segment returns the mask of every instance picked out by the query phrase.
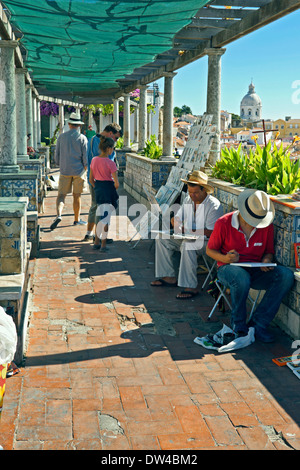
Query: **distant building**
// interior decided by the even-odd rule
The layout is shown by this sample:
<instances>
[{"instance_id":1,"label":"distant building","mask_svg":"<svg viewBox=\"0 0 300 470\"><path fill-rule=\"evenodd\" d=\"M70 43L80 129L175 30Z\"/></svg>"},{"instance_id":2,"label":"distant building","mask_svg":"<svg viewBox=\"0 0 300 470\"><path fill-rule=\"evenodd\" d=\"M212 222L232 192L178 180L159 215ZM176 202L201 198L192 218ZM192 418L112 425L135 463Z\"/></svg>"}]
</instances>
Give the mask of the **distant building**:
<instances>
[{"instance_id":1,"label":"distant building","mask_svg":"<svg viewBox=\"0 0 300 470\"><path fill-rule=\"evenodd\" d=\"M240 106L240 116L243 123L257 123L261 120L262 116L262 103L260 97L256 94L254 85L251 80L248 92L241 101Z\"/></svg>"},{"instance_id":2,"label":"distant building","mask_svg":"<svg viewBox=\"0 0 300 470\"><path fill-rule=\"evenodd\" d=\"M196 122L197 117L191 114L186 114L182 115L180 119L182 119L184 121L189 123L190 124L194 124L195 120Z\"/></svg>"},{"instance_id":3,"label":"distant building","mask_svg":"<svg viewBox=\"0 0 300 470\"><path fill-rule=\"evenodd\" d=\"M220 124L221 132L225 131L231 128L232 122L232 115L226 111L221 110L220 117Z\"/></svg>"},{"instance_id":4,"label":"distant building","mask_svg":"<svg viewBox=\"0 0 300 470\"><path fill-rule=\"evenodd\" d=\"M274 129L280 133L279 138L283 139L287 139L291 140L295 135L299 136L300 134L300 119L292 119L288 116L284 119L270 120L266 120L265 123L265 127L267 130L270 129Z\"/></svg>"},{"instance_id":5,"label":"distant building","mask_svg":"<svg viewBox=\"0 0 300 470\"><path fill-rule=\"evenodd\" d=\"M236 134L236 138L239 143L244 143L252 145L258 144L259 145L264 145L264 137L263 128L258 127L254 127L251 129L244 129L240 131ZM268 142L272 137L272 132L268 132L266 135L266 141ZM256 143L253 138L256 134L257 138Z\"/></svg>"}]
</instances>

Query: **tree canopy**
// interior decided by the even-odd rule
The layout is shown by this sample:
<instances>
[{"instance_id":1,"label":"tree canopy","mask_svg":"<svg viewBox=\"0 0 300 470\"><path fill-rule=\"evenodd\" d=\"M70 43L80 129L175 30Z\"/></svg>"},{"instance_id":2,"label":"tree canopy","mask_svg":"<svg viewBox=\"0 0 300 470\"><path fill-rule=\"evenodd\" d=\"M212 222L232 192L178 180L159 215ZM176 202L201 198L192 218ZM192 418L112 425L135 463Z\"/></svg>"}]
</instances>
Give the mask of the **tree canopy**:
<instances>
[{"instance_id":1,"label":"tree canopy","mask_svg":"<svg viewBox=\"0 0 300 470\"><path fill-rule=\"evenodd\" d=\"M184 105L180 108L181 107L174 107L173 112L174 117L180 117L185 114L192 114L192 111L190 107L186 105Z\"/></svg>"}]
</instances>

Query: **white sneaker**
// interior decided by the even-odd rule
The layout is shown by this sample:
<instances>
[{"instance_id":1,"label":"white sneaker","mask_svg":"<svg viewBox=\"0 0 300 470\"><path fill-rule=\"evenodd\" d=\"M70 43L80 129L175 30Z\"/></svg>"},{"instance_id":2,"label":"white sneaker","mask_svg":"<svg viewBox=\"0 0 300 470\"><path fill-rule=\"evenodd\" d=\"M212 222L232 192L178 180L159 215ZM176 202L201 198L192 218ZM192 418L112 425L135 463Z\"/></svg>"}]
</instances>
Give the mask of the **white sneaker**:
<instances>
[{"instance_id":1,"label":"white sneaker","mask_svg":"<svg viewBox=\"0 0 300 470\"><path fill-rule=\"evenodd\" d=\"M253 343L255 340L255 331L253 327L250 327L247 335L245 336L237 336L234 340L229 343L225 345L220 347L218 350L219 353L229 352L230 351L235 350L246 347Z\"/></svg>"},{"instance_id":2,"label":"white sneaker","mask_svg":"<svg viewBox=\"0 0 300 470\"><path fill-rule=\"evenodd\" d=\"M196 337L194 340L195 343L207 349L218 350L219 348L219 344L214 341L212 337L208 337L210 336L208 335L204 337Z\"/></svg>"}]
</instances>

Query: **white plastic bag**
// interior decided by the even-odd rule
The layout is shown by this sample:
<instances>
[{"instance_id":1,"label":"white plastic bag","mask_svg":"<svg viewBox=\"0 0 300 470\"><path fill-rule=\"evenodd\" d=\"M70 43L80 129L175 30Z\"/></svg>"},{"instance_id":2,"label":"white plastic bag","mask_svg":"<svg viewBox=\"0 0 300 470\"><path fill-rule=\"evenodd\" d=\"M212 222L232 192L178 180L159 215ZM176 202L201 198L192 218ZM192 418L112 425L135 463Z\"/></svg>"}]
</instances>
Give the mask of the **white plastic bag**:
<instances>
[{"instance_id":1,"label":"white plastic bag","mask_svg":"<svg viewBox=\"0 0 300 470\"><path fill-rule=\"evenodd\" d=\"M0 364L6 364L12 362L16 351L17 343L17 334L15 325L12 318L5 313L4 309L0 305Z\"/></svg>"}]
</instances>

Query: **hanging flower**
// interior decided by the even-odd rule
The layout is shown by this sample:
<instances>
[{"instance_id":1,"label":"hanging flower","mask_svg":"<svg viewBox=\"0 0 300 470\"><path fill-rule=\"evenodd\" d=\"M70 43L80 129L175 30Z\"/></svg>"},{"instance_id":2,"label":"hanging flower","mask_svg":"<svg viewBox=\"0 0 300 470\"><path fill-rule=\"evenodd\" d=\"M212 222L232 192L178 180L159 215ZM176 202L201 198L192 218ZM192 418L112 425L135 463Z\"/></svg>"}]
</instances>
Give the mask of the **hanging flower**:
<instances>
[{"instance_id":1,"label":"hanging flower","mask_svg":"<svg viewBox=\"0 0 300 470\"><path fill-rule=\"evenodd\" d=\"M135 89L134 91L129 94L133 97L139 97L140 95L140 91L139 89Z\"/></svg>"},{"instance_id":2,"label":"hanging flower","mask_svg":"<svg viewBox=\"0 0 300 470\"><path fill-rule=\"evenodd\" d=\"M252 141L253 139L255 143L256 143L258 139L258 135L253 135L252 137Z\"/></svg>"},{"instance_id":3,"label":"hanging flower","mask_svg":"<svg viewBox=\"0 0 300 470\"><path fill-rule=\"evenodd\" d=\"M278 130L275 136L275 140L279 137L280 133Z\"/></svg>"},{"instance_id":4,"label":"hanging flower","mask_svg":"<svg viewBox=\"0 0 300 470\"><path fill-rule=\"evenodd\" d=\"M293 139L292 145L293 145L297 142L300 141L300 137L296 135L295 135Z\"/></svg>"},{"instance_id":5,"label":"hanging flower","mask_svg":"<svg viewBox=\"0 0 300 470\"><path fill-rule=\"evenodd\" d=\"M65 105L65 112L70 113L70 114L74 112L76 112L76 108L73 106L69 105Z\"/></svg>"},{"instance_id":6,"label":"hanging flower","mask_svg":"<svg viewBox=\"0 0 300 470\"><path fill-rule=\"evenodd\" d=\"M59 108L58 104L51 102L50 103L46 101L41 101L40 105L40 109L41 115L48 116L57 116L59 113Z\"/></svg>"}]
</instances>

